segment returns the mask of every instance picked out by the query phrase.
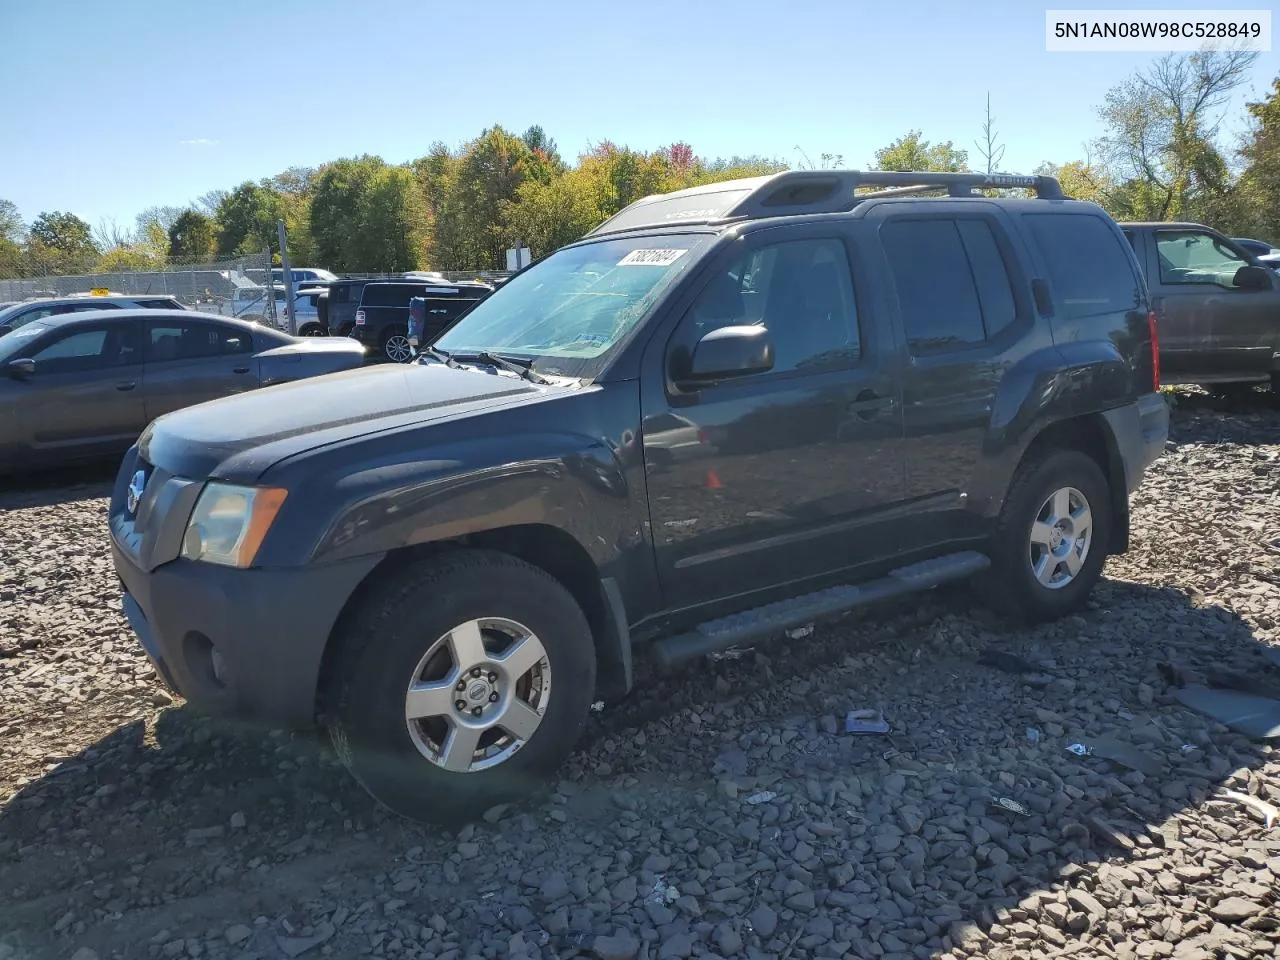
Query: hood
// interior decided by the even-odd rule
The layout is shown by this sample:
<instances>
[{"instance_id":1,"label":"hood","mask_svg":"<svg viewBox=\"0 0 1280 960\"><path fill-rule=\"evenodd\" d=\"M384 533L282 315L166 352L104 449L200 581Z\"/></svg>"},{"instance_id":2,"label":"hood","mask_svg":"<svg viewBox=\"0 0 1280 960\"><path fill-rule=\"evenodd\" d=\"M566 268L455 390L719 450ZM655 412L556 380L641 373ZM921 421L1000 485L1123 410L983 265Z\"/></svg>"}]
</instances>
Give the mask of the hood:
<instances>
[{"instance_id":1,"label":"hood","mask_svg":"<svg viewBox=\"0 0 1280 960\"><path fill-rule=\"evenodd\" d=\"M196 479L213 477L251 483L278 460L318 447L383 431L478 413L491 408L529 400L564 388L536 385L517 377L435 365L378 365L262 388L174 411L153 421L139 440L139 451L146 461L179 476Z\"/></svg>"}]
</instances>

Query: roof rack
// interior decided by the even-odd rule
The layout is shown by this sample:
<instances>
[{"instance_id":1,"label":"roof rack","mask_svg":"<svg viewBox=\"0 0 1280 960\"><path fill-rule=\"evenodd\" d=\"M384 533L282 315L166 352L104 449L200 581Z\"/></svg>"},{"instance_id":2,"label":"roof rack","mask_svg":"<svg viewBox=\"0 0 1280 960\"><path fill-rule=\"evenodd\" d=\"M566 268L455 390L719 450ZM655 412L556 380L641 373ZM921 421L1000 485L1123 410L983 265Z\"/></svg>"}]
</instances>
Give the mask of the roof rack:
<instances>
[{"instance_id":1,"label":"roof rack","mask_svg":"<svg viewBox=\"0 0 1280 960\"><path fill-rule=\"evenodd\" d=\"M951 197L967 197L985 189L1031 189L1039 199L1065 199L1057 179L1048 176L970 173L951 173L825 170L821 171L787 171L771 175L718 182L668 193L648 196L629 205L588 233L587 237L655 226L677 226L776 216L845 212L864 200L944 191Z\"/></svg>"}]
</instances>

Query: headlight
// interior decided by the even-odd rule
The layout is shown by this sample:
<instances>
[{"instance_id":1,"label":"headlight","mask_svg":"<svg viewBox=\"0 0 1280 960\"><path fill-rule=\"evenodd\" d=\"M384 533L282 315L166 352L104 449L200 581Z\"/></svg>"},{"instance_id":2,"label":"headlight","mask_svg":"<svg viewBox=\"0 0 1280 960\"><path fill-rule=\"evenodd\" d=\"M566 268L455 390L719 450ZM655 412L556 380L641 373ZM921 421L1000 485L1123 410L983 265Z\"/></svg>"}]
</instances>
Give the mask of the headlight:
<instances>
[{"instance_id":1,"label":"headlight","mask_svg":"<svg viewBox=\"0 0 1280 960\"><path fill-rule=\"evenodd\" d=\"M188 523L183 542L182 556L189 559L243 568L252 565L259 548L287 495L285 489L248 487L215 482L209 482L201 493Z\"/></svg>"}]
</instances>

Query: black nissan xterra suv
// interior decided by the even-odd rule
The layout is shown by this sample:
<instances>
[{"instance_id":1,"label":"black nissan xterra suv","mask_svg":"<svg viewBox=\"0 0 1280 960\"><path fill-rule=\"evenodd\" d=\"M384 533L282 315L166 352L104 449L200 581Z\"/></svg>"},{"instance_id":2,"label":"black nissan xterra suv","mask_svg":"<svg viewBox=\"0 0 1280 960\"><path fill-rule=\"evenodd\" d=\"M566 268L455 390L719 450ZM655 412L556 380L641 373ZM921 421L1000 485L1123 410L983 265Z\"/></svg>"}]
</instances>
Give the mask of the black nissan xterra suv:
<instances>
[{"instance_id":1,"label":"black nissan xterra suv","mask_svg":"<svg viewBox=\"0 0 1280 960\"><path fill-rule=\"evenodd\" d=\"M441 334L415 365L365 368L206 403L157 418L122 462L108 517L125 612L163 678L195 707L281 728L325 724L344 763L376 798L410 818L464 818L526 791L568 756L596 698L630 688L634 648L667 665L843 613L869 602L968 578L1019 619L1053 618L1081 608L1108 556L1128 548L1129 497L1166 444L1169 411L1160 393L1155 332L1142 273L1117 225L1096 205L1065 199L1053 178L800 170L644 198L516 276Z\"/></svg>"}]
</instances>

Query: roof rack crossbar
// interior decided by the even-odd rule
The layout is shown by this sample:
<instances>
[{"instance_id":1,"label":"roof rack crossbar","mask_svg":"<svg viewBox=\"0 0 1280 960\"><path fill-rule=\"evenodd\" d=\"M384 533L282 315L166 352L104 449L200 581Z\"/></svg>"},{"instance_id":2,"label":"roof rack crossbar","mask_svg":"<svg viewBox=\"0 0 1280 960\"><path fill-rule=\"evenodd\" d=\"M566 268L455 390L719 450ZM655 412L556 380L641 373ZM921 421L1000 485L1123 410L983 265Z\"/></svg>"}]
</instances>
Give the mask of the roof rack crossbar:
<instances>
[{"instance_id":1,"label":"roof rack crossbar","mask_svg":"<svg viewBox=\"0 0 1280 960\"><path fill-rule=\"evenodd\" d=\"M713 183L637 200L590 232L590 236L665 225L720 222L742 218L845 212L867 199L943 191L951 196L970 197L980 190L1001 189L1031 189L1039 199L1064 200L1058 180L1048 176L976 173L832 170L811 171L787 171L772 175ZM870 192L856 192L871 187Z\"/></svg>"}]
</instances>

